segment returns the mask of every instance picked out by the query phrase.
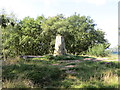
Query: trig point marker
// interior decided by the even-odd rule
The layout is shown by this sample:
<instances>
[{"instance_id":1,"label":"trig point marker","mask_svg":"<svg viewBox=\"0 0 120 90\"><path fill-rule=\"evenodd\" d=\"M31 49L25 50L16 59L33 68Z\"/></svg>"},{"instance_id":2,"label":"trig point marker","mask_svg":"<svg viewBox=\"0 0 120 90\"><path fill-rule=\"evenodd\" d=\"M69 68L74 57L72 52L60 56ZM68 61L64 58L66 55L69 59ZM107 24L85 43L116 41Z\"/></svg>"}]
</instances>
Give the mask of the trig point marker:
<instances>
[{"instance_id":1,"label":"trig point marker","mask_svg":"<svg viewBox=\"0 0 120 90\"><path fill-rule=\"evenodd\" d=\"M65 55L66 53L65 44L64 37L58 34L56 37L55 48L54 52L54 56L61 55Z\"/></svg>"}]
</instances>

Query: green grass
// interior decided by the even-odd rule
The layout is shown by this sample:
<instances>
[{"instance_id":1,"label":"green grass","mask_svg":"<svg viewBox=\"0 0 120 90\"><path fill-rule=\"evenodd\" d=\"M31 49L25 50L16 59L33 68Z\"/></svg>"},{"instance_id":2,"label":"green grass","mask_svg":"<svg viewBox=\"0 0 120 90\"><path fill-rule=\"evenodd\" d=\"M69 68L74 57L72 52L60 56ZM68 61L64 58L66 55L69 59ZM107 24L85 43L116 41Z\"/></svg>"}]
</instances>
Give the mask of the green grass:
<instances>
[{"instance_id":1,"label":"green grass","mask_svg":"<svg viewBox=\"0 0 120 90\"><path fill-rule=\"evenodd\" d=\"M3 82L3 88L118 88L118 76L120 76L120 63L119 63L116 61L114 61L107 63L104 61L95 61L97 62L89 61L85 61L82 59L88 58L92 58L94 57L84 56L68 56L70 57L64 56L55 57L53 56L45 55L44 57L40 58L33 58L26 60L18 58L14 59L12 63L12 60L11 60L4 62L7 63L3 65L3 76L2 74ZM74 62L75 60L79 60L81 62ZM66 66L70 66L70 65L75 67L69 67L65 68ZM67 60L63 60L66 59L67 57ZM71 63L69 62L74 61ZM69 72L70 70L70 73L66 73ZM60 60L57 59L59 58ZM73 60L68 60L71 59ZM71 73L74 72L76 73Z\"/></svg>"},{"instance_id":2,"label":"green grass","mask_svg":"<svg viewBox=\"0 0 120 90\"><path fill-rule=\"evenodd\" d=\"M46 55L43 57L41 58L46 58L48 60L74 60L86 58L86 57L79 56L69 55L64 55L56 56L50 55Z\"/></svg>"},{"instance_id":3,"label":"green grass","mask_svg":"<svg viewBox=\"0 0 120 90\"><path fill-rule=\"evenodd\" d=\"M112 55L110 55L104 58L107 58L109 60L118 60L118 55L110 54Z\"/></svg>"},{"instance_id":4,"label":"green grass","mask_svg":"<svg viewBox=\"0 0 120 90\"><path fill-rule=\"evenodd\" d=\"M103 57L99 56L99 57L91 55L90 54L89 57L95 58L99 58L97 59L101 58L104 59L108 61L112 61L110 60L114 61L118 61L118 55L113 54L109 54L108 56ZM88 55L82 55L84 56L88 56Z\"/></svg>"}]
</instances>

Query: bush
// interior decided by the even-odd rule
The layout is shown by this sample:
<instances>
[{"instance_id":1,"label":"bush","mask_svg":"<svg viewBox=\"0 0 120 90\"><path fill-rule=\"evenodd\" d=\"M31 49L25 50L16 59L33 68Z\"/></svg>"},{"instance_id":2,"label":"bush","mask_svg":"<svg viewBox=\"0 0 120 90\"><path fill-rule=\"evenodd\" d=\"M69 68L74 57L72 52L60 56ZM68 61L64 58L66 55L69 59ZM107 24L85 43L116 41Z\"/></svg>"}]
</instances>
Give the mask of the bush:
<instances>
[{"instance_id":1,"label":"bush","mask_svg":"<svg viewBox=\"0 0 120 90\"><path fill-rule=\"evenodd\" d=\"M104 57L109 55L109 51L107 50L106 49L104 45L103 44L99 44L94 46L92 47L93 48L89 47L86 54L91 55L98 56L100 56Z\"/></svg>"}]
</instances>

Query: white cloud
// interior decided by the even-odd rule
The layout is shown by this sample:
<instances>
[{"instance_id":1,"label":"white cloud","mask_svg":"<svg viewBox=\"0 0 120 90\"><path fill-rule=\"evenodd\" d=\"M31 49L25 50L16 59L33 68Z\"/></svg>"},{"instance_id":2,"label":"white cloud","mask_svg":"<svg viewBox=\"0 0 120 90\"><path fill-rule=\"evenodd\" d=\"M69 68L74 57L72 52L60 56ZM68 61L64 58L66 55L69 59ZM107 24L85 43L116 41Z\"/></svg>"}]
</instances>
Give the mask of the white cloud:
<instances>
[{"instance_id":1,"label":"white cloud","mask_svg":"<svg viewBox=\"0 0 120 90\"><path fill-rule=\"evenodd\" d=\"M42 9L47 10L48 10L51 8L49 7L56 3L56 0L41 0L44 4L44 8ZM49 11L49 12L50 12L51 11Z\"/></svg>"},{"instance_id":2,"label":"white cloud","mask_svg":"<svg viewBox=\"0 0 120 90\"><path fill-rule=\"evenodd\" d=\"M47 5L49 5L56 2L58 0L40 0L42 1Z\"/></svg>"},{"instance_id":3,"label":"white cloud","mask_svg":"<svg viewBox=\"0 0 120 90\"><path fill-rule=\"evenodd\" d=\"M78 3L83 3L81 2L92 4L98 6L103 5L110 1L110 2L114 1L112 0L68 0L71 1ZM115 1L117 2L119 0L114 0Z\"/></svg>"},{"instance_id":4,"label":"white cloud","mask_svg":"<svg viewBox=\"0 0 120 90\"><path fill-rule=\"evenodd\" d=\"M105 3L109 0L86 0L87 2L93 4L98 5L100 5L107 4Z\"/></svg>"},{"instance_id":5,"label":"white cloud","mask_svg":"<svg viewBox=\"0 0 120 90\"><path fill-rule=\"evenodd\" d=\"M6 0L0 0L0 9L4 8L7 12L7 13L11 13L12 12L18 16L18 18L22 18L26 16L30 16L34 17L36 14L34 8L34 1L32 0L28 1L30 0L8 0L10 1Z\"/></svg>"}]
</instances>

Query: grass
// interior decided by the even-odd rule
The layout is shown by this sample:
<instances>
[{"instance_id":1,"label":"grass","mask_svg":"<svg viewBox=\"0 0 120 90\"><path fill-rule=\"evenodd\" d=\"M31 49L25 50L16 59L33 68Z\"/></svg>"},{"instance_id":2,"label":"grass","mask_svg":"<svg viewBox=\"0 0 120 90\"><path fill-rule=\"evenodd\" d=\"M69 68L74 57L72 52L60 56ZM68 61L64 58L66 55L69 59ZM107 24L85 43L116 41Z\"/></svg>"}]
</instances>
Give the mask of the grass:
<instances>
[{"instance_id":1,"label":"grass","mask_svg":"<svg viewBox=\"0 0 120 90\"><path fill-rule=\"evenodd\" d=\"M110 55L104 57L98 56L100 57L89 55L82 55L84 56L88 56L94 58L99 58L97 59L101 58L107 60L119 61L118 60L118 55L116 54L108 54Z\"/></svg>"},{"instance_id":2,"label":"grass","mask_svg":"<svg viewBox=\"0 0 120 90\"><path fill-rule=\"evenodd\" d=\"M109 56L104 58L108 58L110 60L117 60L118 59L118 55L114 54L112 54Z\"/></svg>"},{"instance_id":3,"label":"grass","mask_svg":"<svg viewBox=\"0 0 120 90\"><path fill-rule=\"evenodd\" d=\"M3 82L3 88L118 88L118 76L120 76L120 72L119 74L120 68L120 63L119 63L116 61L114 61L107 63L104 61L97 61L83 60L86 58L94 58L96 57L82 56L64 56L55 57L50 55L44 56L40 58L33 58L25 60L20 58L17 58L13 60L5 61L3 67L3 76L2 74ZM67 60L63 60L66 59L67 57ZM68 60L71 59L73 60Z\"/></svg>"}]
</instances>

